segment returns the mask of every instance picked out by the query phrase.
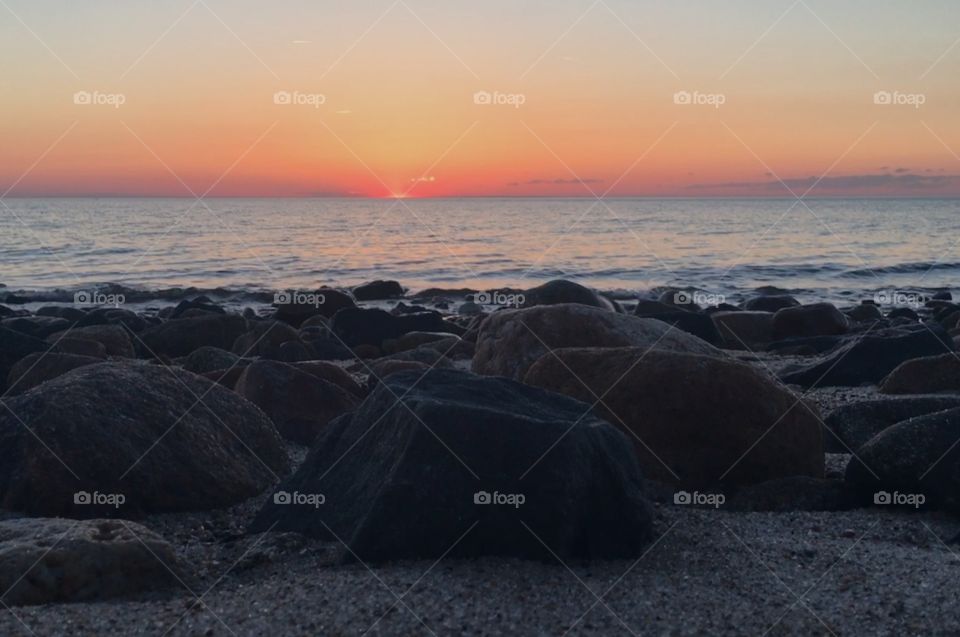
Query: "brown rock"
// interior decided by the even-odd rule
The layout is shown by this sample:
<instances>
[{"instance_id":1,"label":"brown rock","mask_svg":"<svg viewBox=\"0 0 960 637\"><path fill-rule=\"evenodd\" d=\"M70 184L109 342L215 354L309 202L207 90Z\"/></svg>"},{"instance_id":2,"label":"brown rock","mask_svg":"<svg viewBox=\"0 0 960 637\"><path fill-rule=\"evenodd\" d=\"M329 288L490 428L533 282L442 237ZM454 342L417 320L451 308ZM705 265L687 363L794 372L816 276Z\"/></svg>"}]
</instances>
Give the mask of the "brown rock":
<instances>
[{"instance_id":1,"label":"brown rock","mask_svg":"<svg viewBox=\"0 0 960 637\"><path fill-rule=\"evenodd\" d=\"M951 353L914 359L903 362L890 373L880 384L880 392L888 394L915 394L932 393L948 391L960 391L960 359L957 354Z\"/></svg>"}]
</instances>

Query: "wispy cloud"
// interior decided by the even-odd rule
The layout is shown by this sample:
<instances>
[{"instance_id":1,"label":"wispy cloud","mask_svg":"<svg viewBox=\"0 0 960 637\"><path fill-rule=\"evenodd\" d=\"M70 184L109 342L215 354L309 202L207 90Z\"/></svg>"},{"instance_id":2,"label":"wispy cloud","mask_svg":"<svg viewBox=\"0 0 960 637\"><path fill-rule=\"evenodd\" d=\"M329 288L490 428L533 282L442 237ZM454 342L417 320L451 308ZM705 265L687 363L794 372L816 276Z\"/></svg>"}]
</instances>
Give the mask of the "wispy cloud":
<instances>
[{"instance_id":1,"label":"wispy cloud","mask_svg":"<svg viewBox=\"0 0 960 637\"><path fill-rule=\"evenodd\" d=\"M554 179L535 179L522 182L511 182L506 185L513 187L523 185L586 185L603 183L604 180L588 178L586 179L567 179L558 178Z\"/></svg>"}]
</instances>

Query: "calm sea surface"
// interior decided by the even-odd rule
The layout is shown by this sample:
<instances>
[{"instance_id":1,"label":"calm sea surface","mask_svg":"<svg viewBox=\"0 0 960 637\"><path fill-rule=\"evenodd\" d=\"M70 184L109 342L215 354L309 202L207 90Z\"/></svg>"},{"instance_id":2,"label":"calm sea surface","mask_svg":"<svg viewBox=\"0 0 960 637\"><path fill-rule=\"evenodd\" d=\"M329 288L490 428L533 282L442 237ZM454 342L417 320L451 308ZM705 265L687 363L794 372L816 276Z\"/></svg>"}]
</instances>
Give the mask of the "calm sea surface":
<instances>
[{"instance_id":1,"label":"calm sea surface","mask_svg":"<svg viewBox=\"0 0 960 637\"><path fill-rule=\"evenodd\" d=\"M522 199L355 200L351 199L210 199L198 204L188 199L5 199L0 207L0 281L10 290L86 289L106 282L153 290L188 286L253 290L355 284L378 278L396 279L413 290L429 287L525 287L563 276L606 290L644 293L660 286L691 286L735 300L762 286L776 286L810 299L853 300L887 290L924 291L960 286L960 200L809 200L801 204L790 200Z\"/></svg>"}]
</instances>

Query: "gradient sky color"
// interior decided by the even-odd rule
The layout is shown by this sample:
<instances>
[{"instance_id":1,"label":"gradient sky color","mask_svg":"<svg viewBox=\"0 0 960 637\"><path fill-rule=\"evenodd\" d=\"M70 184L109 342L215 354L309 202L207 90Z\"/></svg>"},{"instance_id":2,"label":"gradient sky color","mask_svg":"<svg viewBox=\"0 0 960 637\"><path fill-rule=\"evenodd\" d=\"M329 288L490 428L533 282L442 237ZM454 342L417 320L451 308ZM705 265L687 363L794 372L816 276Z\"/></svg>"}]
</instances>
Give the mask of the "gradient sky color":
<instances>
[{"instance_id":1,"label":"gradient sky color","mask_svg":"<svg viewBox=\"0 0 960 637\"><path fill-rule=\"evenodd\" d=\"M0 7L0 120L5 132L0 150L0 192L8 196L95 195L190 196L684 196L960 196L960 3L943 0L733 0L648 0L508 1L412 0L325 1L177 0L155 2L4 0ZM123 96L123 105L74 103L77 92ZM520 96L521 105L475 103L478 91ZM275 94L284 91L303 101L322 94L321 105L276 103ZM706 103L684 105L684 93Z\"/></svg>"}]
</instances>

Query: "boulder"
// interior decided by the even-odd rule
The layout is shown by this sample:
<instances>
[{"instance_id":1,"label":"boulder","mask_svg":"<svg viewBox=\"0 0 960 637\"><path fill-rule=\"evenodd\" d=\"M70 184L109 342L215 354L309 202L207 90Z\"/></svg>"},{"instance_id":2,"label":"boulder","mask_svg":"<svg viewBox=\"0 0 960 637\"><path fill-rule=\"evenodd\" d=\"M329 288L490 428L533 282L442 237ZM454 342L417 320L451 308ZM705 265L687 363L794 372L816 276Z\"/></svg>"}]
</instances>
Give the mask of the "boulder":
<instances>
[{"instance_id":1,"label":"boulder","mask_svg":"<svg viewBox=\"0 0 960 637\"><path fill-rule=\"evenodd\" d=\"M849 310L847 314L850 318L858 322L866 322L879 321L883 319L883 313L877 305L870 303L863 303Z\"/></svg>"},{"instance_id":2,"label":"boulder","mask_svg":"<svg viewBox=\"0 0 960 637\"><path fill-rule=\"evenodd\" d=\"M214 303L209 299L205 297L199 297L191 300L186 299L177 304L171 311L168 318L173 319L184 317L185 313L192 312L192 316L202 316L199 312L218 314L226 314L224 308Z\"/></svg>"},{"instance_id":3,"label":"boulder","mask_svg":"<svg viewBox=\"0 0 960 637\"><path fill-rule=\"evenodd\" d=\"M770 377L749 364L730 359L638 348L559 349L542 356L528 371L523 382L577 398L594 406L595 413L622 428L634 444L644 473L654 479L690 488L702 488L720 484L748 484L797 475L824 477L824 454L818 413Z\"/></svg>"},{"instance_id":4,"label":"boulder","mask_svg":"<svg viewBox=\"0 0 960 637\"><path fill-rule=\"evenodd\" d=\"M850 337L847 342L826 355L822 360L785 371L779 376L783 382L808 388L816 386L858 386L864 384L876 384L903 362L915 358L934 355L953 350L954 344L942 328L934 323L911 330L898 330L885 333L868 333L864 336Z\"/></svg>"},{"instance_id":5,"label":"boulder","mask_svg":"<svg viewBox=\"0 0 960 637\"><path fill-rule=\"evenodd\" d=\"M887 318L891 319L895 319L899 318L906 319L913 321L919 321L920 317L918 313L912 309L907 307L900 307L892 310L887 314Z\"/></svg>"},{"instance_id":6,"label":"boulder","mask_svg":"<svg viewBox=\"0 0 960 637\"><path fill-rule=\"evenodd\" d=\"M127 358L134 358L136 354L133 342L128 332L121 324L104 324L72 328L63 332L54 333L47 337L47 343L58 343L61 338L79 339L97 342L103 345L108 356Z\"/></svg>"},{"instance_id":7,"label":"boulder","mask_svg":"<svg viewBox=\"0 0 960 637\"><path fill-rule=\"evenodd\" d=\"M714 312L711 317L718 329L724 348L738 350L753 350L760 349L773 340L773 313L761 311L742 311L740 312Z\"/></svg>"},{"instance_id":8,"label":"boulder","mask_svg":"<svg viewBox=\"0 0 960 637\"><path fill-rule=\"evenodd\" d=\"M827 430L824 435L827 452L844 453L854 452L885 429L899 422L931 413L960 407L960 397L934 396L918 396L902 398L885 398L858 402L842 406L832 411L823 422Z\"/></svg>"},{"instance_id":9,"label":"boulder","mask_svg":"<svg viewBox=\"0 0 960 637\"><path fill-rule=\"evenodd\" d=\"M51 345L43 340L32 337L16 331L0 327L0 396L6 389L6 381L14 364L18 361L32 353L42 353L51 349Z\"/></svg>"},{"instance_id":10,"label":"boulder","mask_svg":"<svg viewBox=\"0 0 960 637\"><path fill-rule=\"evenodd\" d=\"M43 339L51 334L65 330L71 326L72 322L63 318L44 316L25 316L4 319L0 322L0 326L17 331L36 338Z\"/></svg>"},{"instance_id":11,"label":"boulder","mask_svg":"<svg viewBox=\"0 0 960 637\"><path fill-rule=\"evenodd\" d=\"M404 288L396 281L390 280L386 281L382 280L376 280L353 288L352 292L355 299L359 301L368 301L393 299L402 297L405 293Z\"/></svg>"},{"instance_id":12,"label":"boulder","mask_svg":"<svg viewBox=\"0 0 960 637\"><path fill-rule=\"evenodd\" d=\"M355 378L343 368L335 364L323 361L305 361L301 362L293 363L293 366L299 370L336 385L355 396L362 397L365 393Z\"/></svg>"},{"instance_id":13,"label":"boulder","mask_svg":"<svg viewBox=\"0 0 960 637\"><path fill-rule=\"evenodd\" d=\"M77 322L83 320L87 314L84 310L70 306L45 306L36 310L36 315L43 316L56 317L66 319L71 323Z\"/></svg>"},{"instance_id":14,"label":"boulder","mask_svg":"<svg viewBox=\"0 0 960 637\"><path fill-rule=\"evenodd\" d=\"M347 346L353 348L360 345L371 345L382 349L384 341L396 339L410 332L444 332L458 335L466 331L443 318L439 312L425 312L395 316L383 310L378 309L348 308L336 313L331 323L331 331Z\"/></svg>"},{"instance_id":15,"label":"boulder","mask_svg":"<svg viewBox=\"0 0 960 637\"><path fill-rule=\"evenodd\" d=\"M289 324L297 328L307 319L319 315L329 318L334 316L340 309L356 307L355 301L349 294L330 288L322 288L312 291L294 291L280 295L279 302L275 304L276 310L272 318Z\"/></svg>"},{"instance_id":16,"label":"boulder","mask_svg":"<svg viewBox=\"0 0 960 637\"><path fill-rule=\"evenodd\" d=\"M359 402L358 398L335 384L285 363L264 360L254 362L247 366L237 381L233 391L260 407L272 420L283 438L308 446L331 420L356 407Z\"/></svg>"},{"instance_id":17,"label":"boulder","mask_svg":"<svg viewBox=\"0 0 960 637\"><path fill-rule=\"evenodd\" d=\"M530 366L550 349L565 347L641 347L725 357L722 352L702 340L657 320L618 314L578 304L562 304L517 310L500 311L486 318L481 325L472 366L473 372L486 375L498 375L521 380Z\"/></svg>"},{"instance_id":18,"label":"boulder","mask_svg":"<svg viewBox=\"0 0 960 637\"><path fill-rule=\"evenodd\" d=\"M746 311L775 313L781 309L801 306L799 301L793 297L788 295L761 295L750 298L744 302L743 306Z\"/></svg>"},{"instance_id":19,"label":"boulder","mask_svg":"<svg viewBox=\"0 0 960 637\"><path fill-rule=\"evenodd\" d=\"M0 589L4 590L3 603L11 606L103 600L142 591L159 589L176 582L176 574L180 570L174 547L153 532L137 523L103 519L78 522L55 518L21 518L0 521Z\"/></svg>"},{"instance_id":20,"label":"boulder","mask_svg":"<svg viewBox=\"0 0 960 637\"><path fill-rule=\"evenodd\" d=\"M7 392L12 395L22 393L42 383L62 375L76 368L84 366L103 362L101 358L53 352L36 352L25 357L12 366L7 381Z\"/></svg>"},{"instance_id":21,"label":"boulder","mask_svg":"<svg viewBox=\"0 0 960 637\"><path fill-rule=\"evenodd\" d=\"M521 307L528 307L574 303L595 307L612 311L617 311L617 307L613 302L594 290L574 282L566 280L553 280L539 286L531 288L523 292L524 301Z\"/></svg>"},{"instance_id":22,"label":"boulder","mask_svg":"<svg viewBox=\"0 0 960 637\"><path fill-rule=\"evenodd\" d=\"M774 314L773 323L774 339L778 340L794 337L807 337L826 336L843 334L848 331L848 318L833 305L828 303L818 303L780 309Z\"/></svg>"},{"instance_id":23,"label":"boulder","mask_svg":"<svg viewBox=\"0 0 960 637\"><path fill-rule=\"evenodd\" d=\"M142 317L130 310L124 308L112 307L96 308L87 312L83 318L77 323L78 327L85 327L101 325L115 325L126 329L135 333L142 331L147 325L147 321Z\"/></svg>"},{"instance_id":24,"label":"boulder","mask_svg":"<svg viewBox=\"0 0 960 637\"><path fill-rule=\"evenodd\" d=\"M300 342L300 334L297 329L284 322L269 320L250 322L250 330L237 338L230 349L235 354L242 356L261 356L267 358L276 358L281 346L287 342Z\"/></svg>"},{"instance_id":25,"label":"boulder","mask_svg":"<svg viewBox=\"0 0 960 637\"><path fill-rule=\"evenodd\" d=\"M254 520L251 531L289 531L329 540L340 539L351 549L344 558L370 562L422 558L469 558L490 555L549 560L638 557L651 538L651 511L644 498L640 470L624 436L612 426L588 414L589 405L502 378L479 377L463 371L434 370L423 376L418 372L397 373L384 380L357 410L326 426L298 471L284 482ZM404 396L402 406L395 397Z\"/></svg>"},{"instance_id":26,"label":"boulder","mask_svg":"<svg viewBox=\"0 0 960 637\"><path fill-rule=\"evenodd\" d=\"M442 351L449 350L456 346L461 339L458 336L443 332L410 332L395 339L388 339L383 342L383 350L385 354L393 354L417 348L423 345L429 345Z\"/></svg>"},{"instance_id":27,"label":"boulder","mask_svg":"<svg viewBox=\"0 0 960 637\"><path fill-rule=\"evenodd\" d=\"M145 329L140 338L149 355L158 355L172 357L183 357L204 346L211 346L230 351L236 339L247 331L247 322L244 317L234 314L210 314L202 317L175 319Z\"/></svg>"},{"instance_id":28,"label":"boulder","mask_svg":"<svg viewBox=\"0 0 960 637\"><path fill-rule=\"evenodd\" d=\"M880 384L880 392L887 394L917 394L943 392L960 392L960 359L955 351L939 355L919 358L906 361L897 366Z\"/></svg>"},{"instance_id":29,"label":"boulder","mask_svg":"<svg viewBox=\"0 0 960 637\"><path fill-rule=\"evenodd\" d=\"M649 317L655 320L659 320L680 330L693 335L712 345L720 345L722 341L721 335L710 315L703 313L691 312L679 310L667 313L658 313Z\"/></svg>"},{"instance_id":30,"label":"boulder","mask_svg":"<svg viewBox=\"0 0 960 637\"><path fill-rule=\"evenodd\" d=\"M198 374L219 370L227 369L239 364L242 359L235 354L220 348L211 346L202 346L189 354L183 362L183 367L188 371Z\"/></svg>"},{"instance_id":31,"label":"boulder","mask_svg":"<svg viewBox=\"0 0 960 637\"><path fill-rule=\"evenodd\" d=\"M960 445L956 444L960 436L960 409L951 409L913 418L887 428L860 448L847 466L846 478L858 491L864 504L899 504L960 510ZM922 503L917 496L922 496Z\"/></svg>"},{"instance_id":32,"label":"boulder","mask_svg":"<svg viewBox=\"0 0 960 637\"><path fill-rule=\"evenodd\" d=\"M258 408L230 391L188 372L152 365L129 363L102 363L81 367L6 401L7 408L0 415L0 483L0 508L34 514L85 518L172 511L201 510L231 505L260 493L287 469L287 457L276 428ZM124 496L120 508L110 503L77 501L76 497L80 492Z\"/></svg>"},{"instance_id":33,"label":"boulder","mask_svg":"<svg viewBox=\"0 0 960 637\"><path fill-rule=\"evenodd\" d=\"M104 359L108 356L106 348L103 344L98 341L76 338L65 337L57 341L57 350L66 353L84 356L89 356Z\"/></svg>"}]
</instances>

